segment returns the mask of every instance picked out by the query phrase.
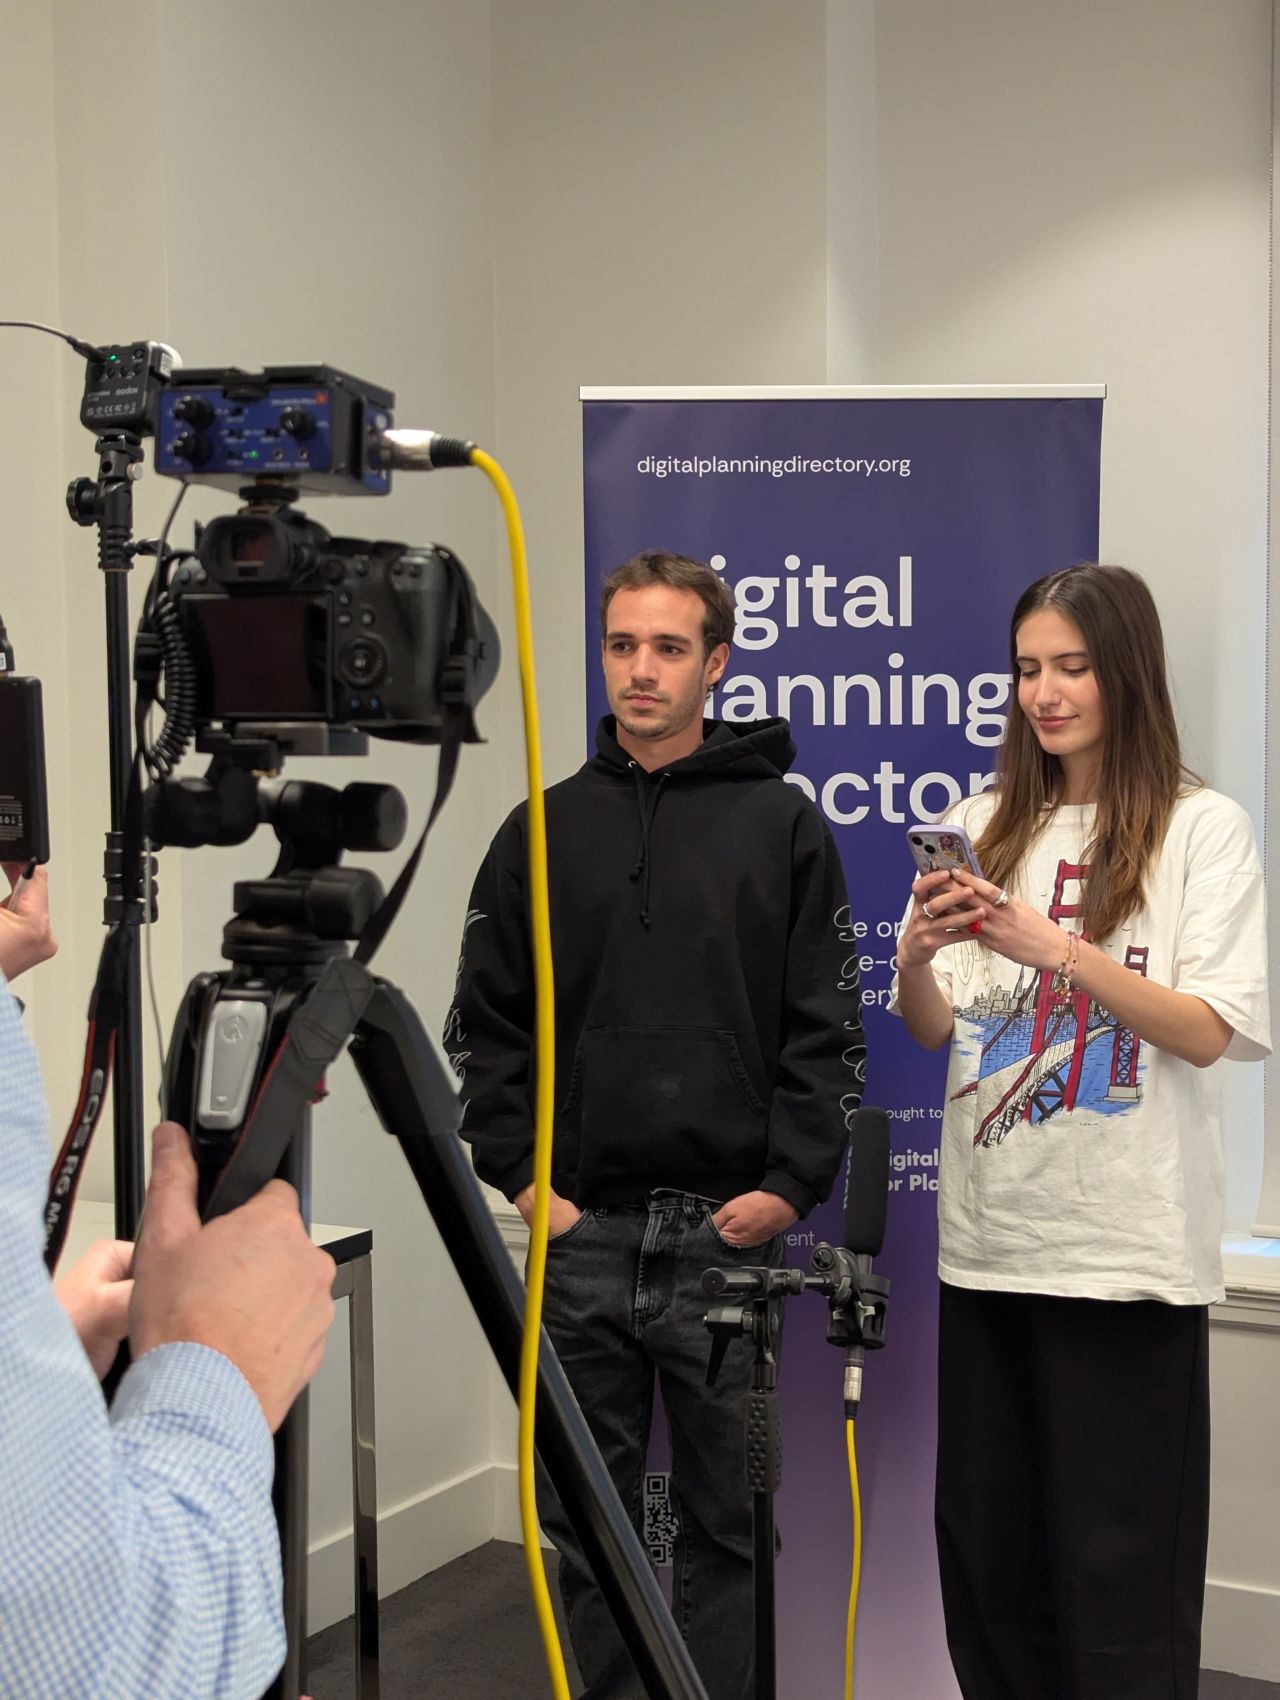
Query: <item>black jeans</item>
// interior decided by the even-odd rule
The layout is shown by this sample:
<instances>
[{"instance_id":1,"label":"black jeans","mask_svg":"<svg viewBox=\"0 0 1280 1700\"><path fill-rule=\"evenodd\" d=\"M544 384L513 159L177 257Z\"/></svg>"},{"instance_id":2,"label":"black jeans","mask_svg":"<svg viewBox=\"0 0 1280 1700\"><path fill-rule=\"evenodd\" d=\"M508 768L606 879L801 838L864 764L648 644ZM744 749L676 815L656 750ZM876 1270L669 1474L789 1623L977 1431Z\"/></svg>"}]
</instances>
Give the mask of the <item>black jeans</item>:
<instances>
[{"instance_id":1,"label":"black jeans","mask_svg":"<svg viewBox=\"0 0 1280 1700\"><path fill-rule=\"evenodd\" d=\"M965 1700L1195 1700L1198 1682L1209 1501L1208 1325L1206 1308L966 1290L943 1284L940 1309L939 1436L936 1512L941 1583L949 1649Z\"/></svg>"},{"instance_id":2,"label":"black jeans","mask_svg":"<svg viewBox=\"0 0 1280 1700\"><path fill-rule=\"evenodd\" d=\"M674 1547L673 1612L711 1700L742 1700L754 1691L751 1500L745 1469L745 1421L753 1354L747 1339L731 1343L714 1389L705 1385L711 1338L702 1321L708 1304L700 1287L704 1269L758 1264L779 1267L786 1261L782 1235L748 1250L728 1244L711 1224L714 1202L678 1192L657 1191L642 1204L588 1210L568 1231L550 1241L544 1322L628 1515L641 1532L645 1465L656 1372L670 1429L673 1499L680 1526ZM560 1581L573 1648L589 1700L645 1700L645 1691L558 1504L543 1477L538 1500L543 1525L561 1554Z\"/></svg>"}]
</instances>

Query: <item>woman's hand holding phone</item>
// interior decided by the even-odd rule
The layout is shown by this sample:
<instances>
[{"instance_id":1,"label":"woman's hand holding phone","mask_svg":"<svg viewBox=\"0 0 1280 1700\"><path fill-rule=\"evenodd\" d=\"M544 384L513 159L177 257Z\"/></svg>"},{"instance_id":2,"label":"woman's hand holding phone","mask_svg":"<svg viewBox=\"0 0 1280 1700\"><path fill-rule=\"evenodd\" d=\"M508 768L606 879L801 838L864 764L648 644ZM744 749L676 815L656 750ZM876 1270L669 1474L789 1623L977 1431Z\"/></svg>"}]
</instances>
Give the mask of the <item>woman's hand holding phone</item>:
<instances>
[{"instance_id":1,"label":"woman's hand holding phone","mask_svg":"<svg viewBox=\"0 0 1280 1700\"><path fill-rule=\"evenodd\" d=\"M979 917L983 922L982 942L997 953L1018 964L1036 969L1056 969L1062 966L1068 940L1067 933L1056 923L1030 905L966 870L956 871L951 884L968 902L979 904ZM930 899L930 908L937 910L942 906Z\"/></svg>"},{"instance_id":2,"label":"woman's hand holding phone","mask_svg":"<svg viewBox=\"0 0 1280 1700\"><path fill-rule=\"evenodd\" d=\"M945 869L919 875L912 887L913 908L898 943L897 957L900 968L912 968L928 964L939 950L969 937L969 926L982 921L986 911L978 895L957 880Z\"/></svg>"}]
</instances>

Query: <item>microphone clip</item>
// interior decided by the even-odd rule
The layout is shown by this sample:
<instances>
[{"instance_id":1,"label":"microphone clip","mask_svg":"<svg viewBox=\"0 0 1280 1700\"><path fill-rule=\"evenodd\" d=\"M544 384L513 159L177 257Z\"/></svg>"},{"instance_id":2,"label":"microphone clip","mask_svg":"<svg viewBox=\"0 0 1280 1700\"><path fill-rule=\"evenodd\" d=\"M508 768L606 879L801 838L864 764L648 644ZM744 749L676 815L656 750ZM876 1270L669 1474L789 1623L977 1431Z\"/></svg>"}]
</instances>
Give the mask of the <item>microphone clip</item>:
<instances>
[{"instance_id":1,"label":"microphone clip","mask_svg":"<svg viewBox=\"0 0 1280 1700\"><path fill-rule=\"evenodd\" d=\"M876 1349L884 1347L888 1305L891 1286L890 1278L873 1272L870 1258L824 1242L815 1247L811 1260L812 1273L806 1284L824 1294L828 1301L830 1312L826 1339L831 1344L847 1348Z\"/></svg>"}]
</instances>

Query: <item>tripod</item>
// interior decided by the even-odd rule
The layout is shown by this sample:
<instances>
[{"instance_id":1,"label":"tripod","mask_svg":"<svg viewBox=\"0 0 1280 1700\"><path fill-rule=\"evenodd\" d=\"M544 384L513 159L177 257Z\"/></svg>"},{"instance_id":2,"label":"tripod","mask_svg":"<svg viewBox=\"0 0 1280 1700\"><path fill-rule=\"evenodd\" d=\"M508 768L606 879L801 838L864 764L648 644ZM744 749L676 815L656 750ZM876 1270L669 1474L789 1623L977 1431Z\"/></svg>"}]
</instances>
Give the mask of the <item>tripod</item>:
<instances>
[{"instance_id":1,"label":"tripod","mask_svg":"<svg viewBox=\"0 0 1280 1700\"><path fill-rule=\"evenodd\" d=\"M306 1220L310 1214L310 1107L326 1070L347 1045L382 1126L397 1139L512 1393L517 1392L524 1290L457 1139L460 1113L456 1078L404 993L347 954L382 900L376 875L338 865L343 849L391 849L403 830L404 799L389 785L353 785L341 793L325 785L251 780L244 767L216 763L209 780L166 783L151 800L152 838L164 842L235 842L261 820L272 823L283 848L269 879L237 883L223 948L232 968L193 979L178 1014L166 1076L167 1112L190 1129L200 1174L200 1210L206 1218L234 1209L277 1174L297 1187ZM705 1692L545 1334L539 1370L537 1416L540 1455L652 1700L705 1700ZM305 1679L307 1408L304 1395L277 1435L276 1507L284 1562L288 1657L269 1700L296 1700Z\"/></svg>"}]
</instances>

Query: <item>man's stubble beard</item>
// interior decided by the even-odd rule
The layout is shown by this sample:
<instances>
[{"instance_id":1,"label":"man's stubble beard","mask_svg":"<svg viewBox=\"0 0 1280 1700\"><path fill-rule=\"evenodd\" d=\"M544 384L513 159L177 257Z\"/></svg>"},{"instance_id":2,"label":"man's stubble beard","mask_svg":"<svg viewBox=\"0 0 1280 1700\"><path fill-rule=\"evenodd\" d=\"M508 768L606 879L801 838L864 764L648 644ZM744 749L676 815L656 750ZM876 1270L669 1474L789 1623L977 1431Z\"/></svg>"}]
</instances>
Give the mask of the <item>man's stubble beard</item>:
<instances>
[{"instance_id":1,"label":"man's stubble beard","mask_svg":"<svg viewBox=\"0 0 1280 1700\"><path fill-rule=\"evenodd\" d=\"M622 727L630 736L651 741L677 736L690 725L703 719L709 689L704 687L697 694L668 705L667 712L661 719L648 719L633 721L625 715L628 705L624 699L614 705L615 716Z\"/></svg>"}]
</instances>

